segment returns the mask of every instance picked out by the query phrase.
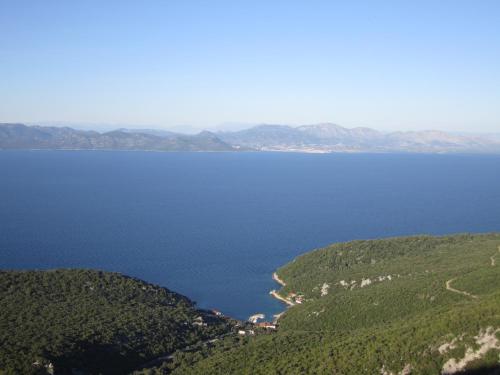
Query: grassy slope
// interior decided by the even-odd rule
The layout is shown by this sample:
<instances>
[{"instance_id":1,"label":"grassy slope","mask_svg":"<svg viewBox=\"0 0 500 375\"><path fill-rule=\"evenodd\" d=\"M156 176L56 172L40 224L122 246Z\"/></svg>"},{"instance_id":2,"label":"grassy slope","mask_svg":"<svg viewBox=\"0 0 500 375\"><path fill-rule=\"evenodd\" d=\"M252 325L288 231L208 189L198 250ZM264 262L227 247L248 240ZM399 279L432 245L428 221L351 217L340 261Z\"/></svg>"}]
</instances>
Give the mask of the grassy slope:
<instances>
[{"instance_id":1,"label":"grassy slope","mask_svg":"<svg viewBox=\"0 0 500 375\"><path fill-rule=\"evenodd\" d=\"M192 322L200 314L188 299L166 289L114 273L85 270L54 270L56 271L0 272L0 373L26 373L45 372L43 365L53 362L57 374L72 368L82 369L95 373L124 373L152 358L221 333L227 330L226 323L215 317L207 327L194 326ZM31 365L37 360L42 364L38 367Z\"/></svg>"},{"instance_id":2,"label":"grassy slope","mask_svg":"<svg viewBox=\"0 0 500 375\"><path fill-rule=\"evenodd\" d=\"M303 294L307 301L289 309L282 319L279 332L275 335L257 337L246 344L231 348L213 350L211 355L192 366L178 368L178 374L370 374L381 373L382 368L396 373L409 364L413 370L412 374L438 374L449 358L462 358L467 347L477 349L474 336L488 327L500 328L500 234L484 235L462 235L443 237L415 237L336 244L304 255L278 270L278 276L288 284L279 292L286 297L290 292ZM494 349L468 366L476 367L495 365L498 361L499 350ZM442 354L438 350L438 346L461 336L454 349ZM453 279L452 288L471 293L479 298L474 298L446 289L446 282ZM357 286L351 289L341 285L342 280L350 285L353 279ZM325 283L329 285L328 294L321 296L321 288ZM371 284L360 287L362 279L371 279ZM496 265L491 265L491 256L497 257ZM385 280L378 281L380 276L386 276Z\"/></svg>"}]
</instances>

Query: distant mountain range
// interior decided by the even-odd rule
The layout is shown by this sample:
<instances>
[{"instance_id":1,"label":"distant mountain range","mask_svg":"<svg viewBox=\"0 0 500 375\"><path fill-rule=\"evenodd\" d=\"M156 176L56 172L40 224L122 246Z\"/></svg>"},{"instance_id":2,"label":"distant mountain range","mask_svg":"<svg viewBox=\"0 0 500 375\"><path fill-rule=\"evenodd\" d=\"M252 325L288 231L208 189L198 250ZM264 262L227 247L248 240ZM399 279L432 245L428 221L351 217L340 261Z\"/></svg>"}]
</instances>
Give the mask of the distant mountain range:
<instances>
[{"instance_id":1,"label":"distant mountain range","mask_svg":"<svg viewBox=\"0 0 500 375\"><path fill-rule=\"evenodd\" d=\"M454 152L500 152L500 139L490 136L472 136L458 135L437 131L400 132L384 133L369 128L359 127L350 129L326 122L325 124L309 125L294 127L283 125L262 125L236 132L216 133L222 140L230 144L259 150L278 151L325 152L410 152L431 153Z\"/></svg>"},{"instance_id":2,"label":"distant mountain range","mask_svg":"<svg viewBox=\"0 0 500 375\"><path fill-rule=\"evenodd\" d=\"M169 132L148 130L133 130L121 129L109 132L101 133L93 131L85 131L77 130L67 127L51 127L29 126L22 124L0 124L0 149L59 149L88 150L137 150L160 151L233 151L237 149L218 138L215 134L205 131L195 135L187 135Z\"/></svg>"},{"instance_id":3,"label":"distant mountain range","mask_svg":"<svg viewBox=\"0 0 500 375\"><path fill-rule=\"evenodd\" d=\"M424 131L383 133L373 129L362 127L348 129L338 125L330 123L293 127L285 125L261 125L240 131L215 133L204 131L194 135L190 135L155 129L122 129L101 133L93 131L76 130L68 127L47 127L5 123L0 125L0 149L67 149L90 150L141 150L164 151L264 151L305 152L374 152L378 153L401 152L430 153L500 153L500 137L489 135L459 135L438 131Z\"/></svg>"}]
</instances>

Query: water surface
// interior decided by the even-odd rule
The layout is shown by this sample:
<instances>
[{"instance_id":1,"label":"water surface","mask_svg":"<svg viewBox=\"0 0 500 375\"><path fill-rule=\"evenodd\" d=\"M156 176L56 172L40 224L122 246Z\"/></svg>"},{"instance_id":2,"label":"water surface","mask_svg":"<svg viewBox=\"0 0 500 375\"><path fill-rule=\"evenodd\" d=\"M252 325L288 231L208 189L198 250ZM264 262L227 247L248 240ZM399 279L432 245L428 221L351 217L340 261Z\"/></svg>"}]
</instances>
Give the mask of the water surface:
<instances>
[{"instance_id":1,"label":"water surface","mask_svg":"<svg viewBox=\"0 0 500 375\"><path fill-rule=\"evenodd\" d=\"M186 295L203 307L214 307L240 319L261 311L269 315L284 308L267 294L276 285L271 278L272 272L301 253L337 241L426 233L431 234L500 231L500 156L478 155L408 155L245 153L179 153L68 151L2 151L0 157L0 268L39 269L62 267L87 267L122 272L169 288Z\"/></svg>"}]
</instances>

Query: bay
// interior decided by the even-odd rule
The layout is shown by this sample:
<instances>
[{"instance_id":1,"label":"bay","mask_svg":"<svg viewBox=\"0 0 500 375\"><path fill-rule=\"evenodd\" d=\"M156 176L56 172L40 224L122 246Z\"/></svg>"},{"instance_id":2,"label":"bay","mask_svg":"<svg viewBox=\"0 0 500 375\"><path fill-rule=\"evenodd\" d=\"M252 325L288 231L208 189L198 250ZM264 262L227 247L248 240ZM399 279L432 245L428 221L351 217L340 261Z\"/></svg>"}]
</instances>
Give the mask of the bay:
<instances>
[{"instance_id":1,"label":"bay","mask_svg":"<svg viewBox=\"0 0 500 375\"><path fill-rule=\"evenodd\" d=\"M65 267L94 268L120 272L162 285L188 296L204 308L216 308L231 316L244 319L255 313L265 313L268 317L283 310L282 304L269 296L268 291L278 287L271 278L273 271L300 254L333 242L405 235L500 231L500 155L348 154L243 153L183 153L72 151L1 151L0 156L0 268L5 269L45 269Z\"/></svg>"}]
</instances>

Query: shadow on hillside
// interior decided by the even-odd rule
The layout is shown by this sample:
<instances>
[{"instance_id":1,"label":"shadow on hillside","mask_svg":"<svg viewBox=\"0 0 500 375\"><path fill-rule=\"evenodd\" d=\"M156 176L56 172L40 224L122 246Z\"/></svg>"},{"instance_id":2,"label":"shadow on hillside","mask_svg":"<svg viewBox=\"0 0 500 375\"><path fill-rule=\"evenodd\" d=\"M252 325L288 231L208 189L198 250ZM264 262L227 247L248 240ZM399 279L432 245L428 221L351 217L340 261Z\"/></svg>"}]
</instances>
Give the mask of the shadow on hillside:
<instances>
[{"instance_id":1,"label":"shadow on hillside","mask_svg":"<svg viewBox=\"0 0 500 375\"><path fill-rule=\"evenodd\" d=\"M496 364L498 365L486 366L471 370L467 370L462 372L457 373L457 374L464 375L500 375L500 365Z\"/></svg>"},{"instance_id":2,"label":"shadow on hillside","mask_svg":"<svg viewBox=\"0 0 500 375\"><path fill-rule=\"evenodd\" d=\"M56 374L69 374L74 373L74 370L79 371L84 373L121 374L127 373L144 360L134 353L121 349L116 346L107 344L82 342L69 351L59 356L47 356L55 366Z\"/></svg>"}]
</instances>

